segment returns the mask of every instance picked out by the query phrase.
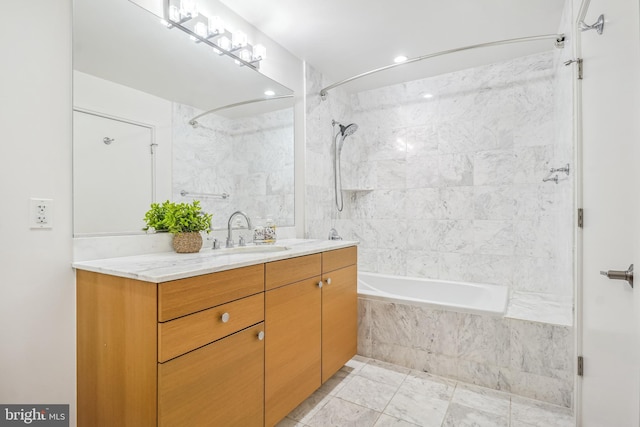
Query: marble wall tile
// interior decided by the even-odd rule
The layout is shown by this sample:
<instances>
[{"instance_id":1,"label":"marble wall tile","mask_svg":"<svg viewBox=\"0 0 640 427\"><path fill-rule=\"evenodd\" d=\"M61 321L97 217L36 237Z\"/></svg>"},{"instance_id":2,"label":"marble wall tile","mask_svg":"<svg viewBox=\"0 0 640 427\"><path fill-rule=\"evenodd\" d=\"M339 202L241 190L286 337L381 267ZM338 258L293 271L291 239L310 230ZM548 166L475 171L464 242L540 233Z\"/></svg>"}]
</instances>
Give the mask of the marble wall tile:
<instances>
[{"instance_id":1,"label":"marble wall tile","mask_svg":"<svg viewBox=\"0 0 640 427\"><path fill-rule=\"evenodd\" d=\"M467 360L458 359L458 370L457 379L468 383L477 385L502 391L511 392L512 374L509 368L495 366Z\"/></svg>"},{"instance_id":2,"label":"marble wall tile","mask_svg":"<svg viewBox=\"0 0 640 427\"><path fill-rule=\"evenodd\" d=\"M559 427L572 427L576 424L574 418L570 409L548 404L514 396L512 399L511 417L513 426L530 426L543 427L552 425Z\"/></svg>"},{"instance_id":3,"label":"marble wall tile","mask_svg":"<svg viewBox=\"0 0 640 427\"><path fill-rule=\"evenodd\" d=\"M509 394L491 389L466 384L462 383L458 383L454 392L451 402L471 408L480 409L489 413L504 417L509 417L510 411L511 396Z\"/></svg>"},{"instance_id":4,"label":"marble wall tile","mask_svg":"<svg viewBox=\"0 0 640 427\"><path fill-rule=\"evenodd\" d=\"M406 271L407 276L412 277L438 277L438 263L439 257L438 252L417 250L408 250L406 262L407 262Z\"/></svg>"},{"instance_id":5,"label":"marble wall tile","mask_svg":"<svg viewBox=\"0 0 640 427\"><path fill-rule=\"evenodd\" d=\"M505 186L477 186L473 187L473 210L474 218L480 220L508 220L513 219L516 211L514 197L516 190L511 186L503 185Z\"/></svg>"},{"instance_id":6,"label":"marble wall tile","mask_svg":"<svg viewBox=\"0 0 640 427\"><path fill-rule=\"evenodd\" d=\"M515 170L514 160L515 156L512 150L492 150L488 151L477 152L474 157L473 183L480 186L491 185L503 185L512 183Z\"/></svg>"},{"instance_id":7,"label":"marble wall tile","mask_svg":"<svg viewBox=\"0 0 640 427\"><path fill-rule=\"evenodd\" d=\"M438 171L440 178L440 184L443 186L466 186L473 185L474 181L474 164L471 157L466 154L443 154L438 157Z\"/></svg>"},{"instance_id":8,"label":"marble wall tile","mask_svg":"<svg viewBox=\"0 0 640 427\"><path fill-rule=\"evenodd\" d=\"M512 372L511 392L518 395L528 397L540 401L551 403L562 407L569 408L573 406L573 380L565 380L539 375L523 372Z\"/></svg>"},{"instance_id":9,"label":"marble wall tile","mask_svg":"<svg viewBox=\"0 0 640 427\"><path fill-rule=\"evenodd\" d=\"M501 367L506 367L510 366L511 357L510 359L511 343L510 330L508 322L502 317L484 316L468 314L459 314L461 321L458 341L457 356L461 359Z\"/></svg>"},{"instance_id":10,"label":"marble wall tile","mask_svg":"<svg viewBox=\"0 0 640 427\"><path fill-rule=\"evenodd\" d=\"M437 375L453 378L457 378L457 360L455 357L438 354L430 351L394 344L388 344L377 342L372 344L372 356L376 359Z\"/></svg>"},{"instance_id":11,"label":"marble wall tile","mask_svg":"<svg viewBox=\"0 0 640 427\"><path fill-rule=\"evenodd\" d=\"M514 225L512 221L497 221L478 220L473 221L474 231L474 253L493 255L503 255L508 256L514 254L515 241L514 240Z\"/></svg>"},{"instance_id":12,"label":"marble wall tile","mask_svg":"<svg viewBox=\"0 0 640 427\"><path fill-rule=\"evenodd\" d=\"M357 354L367 357L371 357L372 352L371 333L371 310L369 301L367 299L359 298L358 301L358 326L357 349Z\"/></svg>"}]
</instances>

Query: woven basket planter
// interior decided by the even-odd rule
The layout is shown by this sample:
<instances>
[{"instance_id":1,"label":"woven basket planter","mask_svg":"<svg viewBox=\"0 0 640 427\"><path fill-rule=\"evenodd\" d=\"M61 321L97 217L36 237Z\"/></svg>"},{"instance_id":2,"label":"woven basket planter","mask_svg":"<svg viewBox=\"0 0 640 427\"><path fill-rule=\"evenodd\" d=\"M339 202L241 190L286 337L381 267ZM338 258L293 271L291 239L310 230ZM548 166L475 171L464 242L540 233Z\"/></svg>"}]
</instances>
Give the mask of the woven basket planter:
<instances>
[{"instance_id":1,"label":"woven basket planter","mask_svg":"<svg viewBox=\"0 0 640 427\"><path fill-rule=\"evenodd\" d=\"M195 253L199 252L202 247L203 242L202 237L199 232L185 232L175 234L173 240L173 244L174 250L178 253Z\"/></svg>"}]
</instances>

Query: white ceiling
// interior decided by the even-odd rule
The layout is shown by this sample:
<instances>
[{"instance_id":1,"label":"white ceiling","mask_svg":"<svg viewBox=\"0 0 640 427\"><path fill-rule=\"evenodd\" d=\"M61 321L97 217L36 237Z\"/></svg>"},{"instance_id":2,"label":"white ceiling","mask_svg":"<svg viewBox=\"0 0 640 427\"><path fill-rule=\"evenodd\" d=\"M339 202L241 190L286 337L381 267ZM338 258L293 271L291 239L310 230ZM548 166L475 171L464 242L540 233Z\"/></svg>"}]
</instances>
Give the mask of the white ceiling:
<instances>
[{"instance_id":1,"label":"white ceiling","mask_svg":"<svg viewBox=\"0 0 640 427\"><path fill-rule=\"evenodd\" d=\"M463 46L499 40L545 34L553 34L558 31L565 0L268 0L221 0L224 4L298 57L306 61L334 81L341 80L377 68L391 64L395 56L402 54L410 58ZM360 90L404 80L419 78L553 49L553 41L543 41L480 49L414 64L360 80L345 87L348 91Z\"/></svg>"}]
</instances>

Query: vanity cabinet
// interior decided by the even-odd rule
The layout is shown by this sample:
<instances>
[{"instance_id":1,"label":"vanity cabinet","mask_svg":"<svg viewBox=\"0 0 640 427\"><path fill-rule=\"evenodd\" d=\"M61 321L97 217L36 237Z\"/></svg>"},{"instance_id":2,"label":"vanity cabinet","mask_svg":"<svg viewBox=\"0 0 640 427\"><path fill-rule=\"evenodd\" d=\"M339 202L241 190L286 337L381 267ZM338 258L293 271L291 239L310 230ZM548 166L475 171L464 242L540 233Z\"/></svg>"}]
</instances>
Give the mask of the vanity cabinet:
<instances>
[{"instance_id":1,"label":"vanity cabinet","mask_svg":"<svg viewBox=\"0 0 640 427\"><path fill-rule=\"evenodd\" d=\"M309 396L356 354L357 346L357 258L355 246L311 255L266 264L265 275L266 294L265 301L265 327L268 337L265 350L266 377L265 382L265 426L273 426Z\"/></svg>"},{"instance_id":2,"label":"vanity cabinet","mask_svg":"<svg viewBox=\"0 0 640 427\"><path fill-rule=\"evenodd\" d=\"M273 426L317 389L356 353L357 327L356 246L343 248L176 280L156 283L78 269L76 273L77 297L77 402L79 427L214 426Z\"/></svg>"},{"instance_id":3,"label":"vanity cabinet","mask_svg":"<svg viewBox=\"0 0 640 427\"><path fill-rule=\"evenodd\" d=\"M81 270L77 270L77 319L78 425L82 426L198 426L221 425L264 426L264 264L156 284Z\"/></svg>"}]
</instances>

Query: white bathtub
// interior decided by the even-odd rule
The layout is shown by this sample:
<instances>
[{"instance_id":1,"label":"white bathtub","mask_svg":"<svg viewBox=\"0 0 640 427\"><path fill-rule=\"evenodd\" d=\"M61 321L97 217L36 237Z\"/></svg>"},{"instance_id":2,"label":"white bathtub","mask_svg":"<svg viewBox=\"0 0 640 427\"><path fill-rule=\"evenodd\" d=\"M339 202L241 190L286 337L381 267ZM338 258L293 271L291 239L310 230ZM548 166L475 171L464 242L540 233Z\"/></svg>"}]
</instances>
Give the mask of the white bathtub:
<instances>
[{"instance_id":1,"label":"white bathtub","mask_svg":"<svg viewBox=\"0 0 640 427\"><path fill-rule=\"evenodd\" d=\"M502 316L505 312L508 300L508 290L506 286L417 278L397 276L363 272L358 272L358 295L363 298L378 299L404 304L421 305L447 310L469 313Z\"/></svg>"}]
</instances>

